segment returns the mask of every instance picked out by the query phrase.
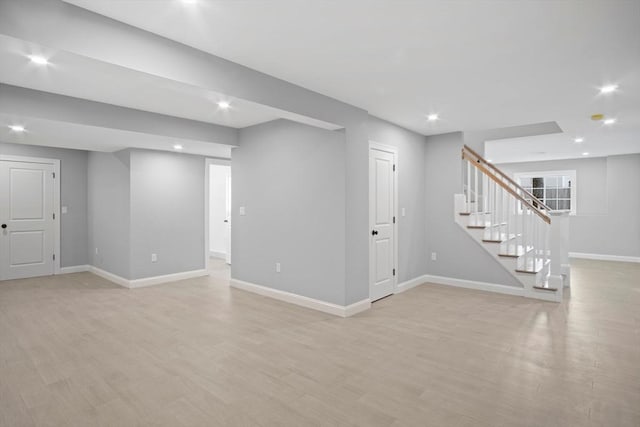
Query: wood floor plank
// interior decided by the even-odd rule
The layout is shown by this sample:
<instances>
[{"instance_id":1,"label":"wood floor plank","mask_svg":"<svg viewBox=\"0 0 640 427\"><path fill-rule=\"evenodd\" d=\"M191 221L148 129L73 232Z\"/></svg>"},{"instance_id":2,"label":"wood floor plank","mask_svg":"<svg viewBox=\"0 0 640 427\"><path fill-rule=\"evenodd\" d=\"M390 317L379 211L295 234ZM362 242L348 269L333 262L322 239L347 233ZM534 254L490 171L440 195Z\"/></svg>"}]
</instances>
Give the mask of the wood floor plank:
<instances>
[{"instance_id":1,"label":"wood floor plank","mask_svg":"<svg viewBox=\"0 0 640 427\"><path fill-rule=\"evenodd\" d=\"M134 290L124 289L89 273L0 282L0 426L389 426L640 426L640 264L572 260L573 287L561 305L438 285L424 285L375 303L371 310L343 319L230 288L228 268L216 262L210 276Z\"/></svg>"}]
</instances>

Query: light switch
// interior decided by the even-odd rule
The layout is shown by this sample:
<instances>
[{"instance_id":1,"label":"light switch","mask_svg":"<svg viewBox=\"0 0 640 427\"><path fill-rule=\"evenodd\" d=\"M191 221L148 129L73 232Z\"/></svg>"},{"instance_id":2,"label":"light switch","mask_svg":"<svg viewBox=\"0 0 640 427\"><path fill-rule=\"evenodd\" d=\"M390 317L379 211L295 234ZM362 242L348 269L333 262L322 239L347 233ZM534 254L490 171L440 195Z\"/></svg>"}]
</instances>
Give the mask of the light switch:
<instances>
[{"instance_id":1,"label":"light switch","mask_svg":"<svg viewBox=\"0 0 640 427\"><path fill-rule=\"evenodd\" d=\"M401 208L401 216L404 217L406 216L406 210L403 206L403 208Z\"/></svg>"},{"instance_id":2,"label":"light switch","mask_svg":"<svg viewBox=\"0 0 640 427\"><path fill-rule=\"evenodd\" d=\"M63 214L65 214L69 211L68 210L67 206L62 206L61 209L61 213Z\"/></svg>"},{"instance_id":3,"label":"light switch","mask_svg":"<svg viewBox=\"0 0 640 427\"><path fill-rule=\"evenodd\" d=\"M153 263L157 262L157 254L153 253L152 255L151 253L151 262L155 262Z\"/></svg>"},{"instance_id":4,"label":"light switch","mask_svg":"<svg viewBox=\"0 0 640 427\"><path fill-rule=\"evenodd\" d=\"M245 207L240 207L239 210L239 215L243 216L246 215Z\"/></svg>"}]
</instances>

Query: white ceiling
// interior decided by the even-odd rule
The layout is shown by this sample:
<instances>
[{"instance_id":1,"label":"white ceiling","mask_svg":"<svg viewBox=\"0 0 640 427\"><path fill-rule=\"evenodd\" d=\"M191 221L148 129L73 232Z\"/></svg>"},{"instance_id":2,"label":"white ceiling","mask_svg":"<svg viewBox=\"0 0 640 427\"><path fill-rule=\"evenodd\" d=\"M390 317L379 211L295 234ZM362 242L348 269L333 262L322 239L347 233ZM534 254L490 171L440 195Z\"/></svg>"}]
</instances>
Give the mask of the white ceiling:
<instances>
[{"instance_id":1,"label":"white ceiling","mask_svg":"<svg viewBox=\"0 0 640 427\"><path fill-rule=\"evenodd\" d=\"M495 128L550 121L560 121L566 134L563 143L578 134L596 143L598 128L594 128L588 118L592 113L603 113L618 117L619 123L612 132L640 134L640 1L527 1L347 0L343 1L251 0L240 1L199 0L193 5L177 0L145 1L65 0L72 3L366 109L373 114L424 134ZM597 88L604 83L620 83L620 92L607 98L598 96ZM439 112L441 120L432 125L425 120L425 114Z\"/></svg>"},{"instance_id":2,"label":"white ceiling","mask_svg":"<svg viewBox=\"0 0 640 427\"><path fill-rule=\"evenodd\" d=\"M222 158L230 158L232 146L209 142L147 134L116 129L84 125L73 123L47 120L38 118L24 118L0 113L0 141L18 144L25 144L94 151L113 152L128 148L137 148L168 151L174 151L173 145L182 145L183 149L179 152ZM8 126L18 122L26 128L26 132L17 132L10 130Z\"/></svg>"},{"instance_id":3,"label":"white ceiling","mask_svg":"<svg viewBox=\"0 0 640 427\"><path fill-rule=\"evenodd\" d=\"M53 49L0 34L0 81L8 84L132 108L237 128L245 127L279 118L277 110L174 81L63 51ZM44 55L51 63L45 67L33 64L25 57L32 54ZM232 106L229 110L221 110L216 103L223 100L231 102Z\"/></svg>"},{"instance_id":4,"label":"white ceiling","mask_svg":"<svg viewBox=\"0 0 640 427\"><path fill-rule=\"evenodd\" d=\"M556 120L566 133L542 139L530 138L501 142L517 144L519 153L546 152L552 158L580 155L585 149L573 145L574 136L583 136L590 152L610 154L640 150L640 2L619 0L546 2L532 1L346 0L342 1L256 0L199 0L193 5L178 0L64 0L71 3L158 34L361 107L372 114L427 135L462 130L490 129ZM77 55L0 36L0 82L233 127L242 127L282 117L305 122L309 118L232 98L232 111L220 112L214 102L227 96ZM25 60L25 54L42 52L51 58L53 64L45 69L34 67ZM619 122L608 130L588 119L595 112L617 117ZM597 87L605 83L619 83L620 91L605 97L598 95ZM425 120L425 114L437 112L442 119L432 124ZM335 129L334 125L320 122L308 124Z\"/></svg>"},{"instance_id":5,"label":"white ceiling","mask_svg":"<svg viewBox=\"0 0 640 427\"><path fill-rule=\"evenodd\" d=\"M340 126L193 86L74 54L6 36L0 34L0 82L12 85L162 114L237 128L241 128L282 118L334 130ZM5 125L0 133L4 141L100 151L116 151L127 147L169 149L176 143L185 146L184 152L220 157L230 157L230 147L212 143L121 131L114 129L43 120L32 117L1 116L4 125L14 123L27 124L29 133L22 135L12 134ZM45 68L29 62L28 55L44 55L51 62ZM217 101L230 102L230 108L226 110L218 108Z\"/></svg>"}]
</instances>

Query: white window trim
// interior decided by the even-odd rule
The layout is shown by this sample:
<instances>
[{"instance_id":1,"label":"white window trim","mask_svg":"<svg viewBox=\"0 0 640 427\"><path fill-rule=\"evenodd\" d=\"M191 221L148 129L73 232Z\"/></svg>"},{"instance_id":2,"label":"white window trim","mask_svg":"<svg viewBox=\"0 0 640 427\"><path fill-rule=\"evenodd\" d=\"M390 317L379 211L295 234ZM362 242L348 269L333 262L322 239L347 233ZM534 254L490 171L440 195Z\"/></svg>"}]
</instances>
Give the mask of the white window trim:
<instances>
[{"instance_id":1,"label":"white window trim","mask_svg":"<svg viewBox=\"0 0 640 427\"><path fill-rule=\"evenodd\" d=\"M577 187L576 170L549 170L547 171L517 172L513 174L513 179L520 185L520 178L543 178L561 175L562 176L569 176L571 181L571 206L570 215L575 217L577 210Z\"/></svg>"}]
</instances>

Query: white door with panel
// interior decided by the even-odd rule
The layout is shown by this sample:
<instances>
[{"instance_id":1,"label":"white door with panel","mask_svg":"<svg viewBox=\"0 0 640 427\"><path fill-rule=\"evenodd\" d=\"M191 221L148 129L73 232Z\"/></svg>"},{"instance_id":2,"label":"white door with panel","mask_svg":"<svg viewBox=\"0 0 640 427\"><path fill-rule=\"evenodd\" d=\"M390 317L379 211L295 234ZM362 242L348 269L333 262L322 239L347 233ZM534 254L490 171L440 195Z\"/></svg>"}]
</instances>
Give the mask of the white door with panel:
<instances>
[{"instance_id":1,"label":"white door with panel","mask_svg":"<svg viewBox=\"0 0 640 427\"><path fill-rule=\"evenodd\" d=\"M0 280L14 279L55 274L54 254L55 242L54 174L55 170L54 164L34 163L1 160L0 168Z\"/></svg>"},{"instance_id":2,"label":"white door with panel","mask_svg":"<svg viewBox=\"0 0 640 427\"><path fill-rule=\"evenodd\" d=\"M371 148L369 157L370 199L370 300L374 301L389 295L393 293L395 288L395 163L395 152L385 151L381 149Z\"/></svg>"}]
</instances>

